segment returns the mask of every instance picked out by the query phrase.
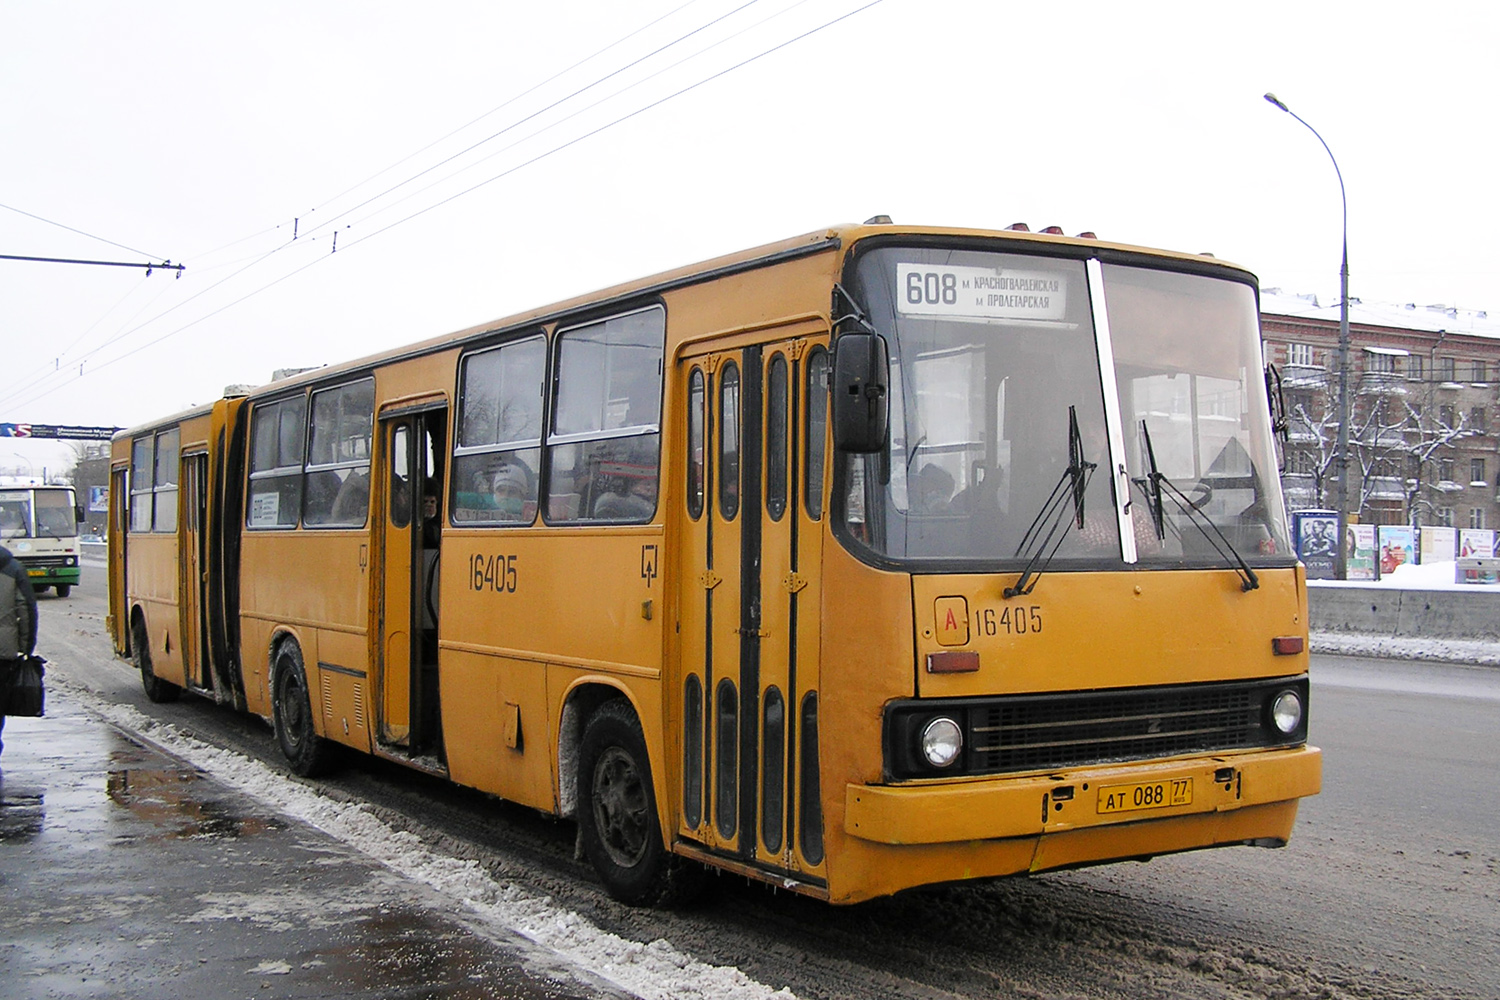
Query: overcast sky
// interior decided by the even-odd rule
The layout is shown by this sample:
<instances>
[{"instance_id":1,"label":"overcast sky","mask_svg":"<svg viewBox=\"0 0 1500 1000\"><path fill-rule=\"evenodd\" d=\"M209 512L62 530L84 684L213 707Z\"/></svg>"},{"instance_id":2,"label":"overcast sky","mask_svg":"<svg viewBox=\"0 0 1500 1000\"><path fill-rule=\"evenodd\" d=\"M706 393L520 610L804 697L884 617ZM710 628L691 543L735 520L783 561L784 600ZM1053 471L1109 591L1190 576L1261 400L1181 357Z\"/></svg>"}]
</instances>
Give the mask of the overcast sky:
<instances>
[{"instance_id":1,"label":"overcast sky","mask_svg":"<svg viewBox=\"0 0 1500 1000\"><path fill-rule=\"evenodd\" d=\"M1493 4L1020 4L984 0L826 0L558 0L552 3L472 2L42 3L0 0L0 254L186 263L184 277L128 269L0 261L0 420L126 426L218 397L227 383L264 383L273 369L337 362L737 249L884 212L900 222L1001 228L1015 221L1233 259L1272 285L1337 301L1341 221L1338 181L1327 155L1309 130L1261 99L1270 89L1319 131L1337 156L1347 187L1353 297L1500 310L1500 202L1495 187L1497 15ZM66 448L0 440L0 472L62 463Z\"/></svg>"}]
</instances>

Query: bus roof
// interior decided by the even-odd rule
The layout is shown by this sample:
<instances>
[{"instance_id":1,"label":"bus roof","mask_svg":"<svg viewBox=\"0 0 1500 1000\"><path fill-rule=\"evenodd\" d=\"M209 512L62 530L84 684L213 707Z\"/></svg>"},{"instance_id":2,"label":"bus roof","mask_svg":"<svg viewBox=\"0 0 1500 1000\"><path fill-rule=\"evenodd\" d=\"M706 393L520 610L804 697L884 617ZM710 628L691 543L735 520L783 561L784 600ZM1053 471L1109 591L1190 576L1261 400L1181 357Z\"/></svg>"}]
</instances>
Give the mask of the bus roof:
<instances>
[{"instance_id":1,"label":"bus roof","mask_svg":"<svg viewBox=\"0 0 1500 1000\"><path fill-rule=\"evenodd\" d=\"M1016 249L1065 246L1086 247L1104 252L1150 257L1191 264L1194 269L1220 270L1254 278L1246 269L1206 254L1190 254L1100 240L1089 234L1074 236L1014 229L996 230L869 223L839 225L669 270L452 332L336 364L309 369L289 377L232 393L252 397L275 393L397 360L459 346L470 340L510 329L539 325L583 310L709 279L720 274L807 255L841 250L868 238L943 237L1013 243ZM208 413L213 404L205 404L116 433L116 440Z\"/></svg>"}]
</instances>

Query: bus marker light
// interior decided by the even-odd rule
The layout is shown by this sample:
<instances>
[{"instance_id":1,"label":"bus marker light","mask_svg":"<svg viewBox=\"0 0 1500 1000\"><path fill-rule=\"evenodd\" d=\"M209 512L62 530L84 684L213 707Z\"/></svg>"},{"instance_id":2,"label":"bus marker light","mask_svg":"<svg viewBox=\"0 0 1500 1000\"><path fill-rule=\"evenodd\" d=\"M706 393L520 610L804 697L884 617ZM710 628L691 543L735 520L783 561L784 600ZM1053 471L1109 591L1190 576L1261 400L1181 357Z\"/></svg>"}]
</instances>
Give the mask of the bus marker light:
<instances>
[{"instance_id":1,"label":"bus marker light","mask_svg":"<svg viewBox=\"0 0 1500 1000\"><path fill-rule=\"evenodd\" d=\"M948 673L977 672L980 666L978 651L971 651L950 650L926 654L927 673Z\"/></svg>"},{"instance_id":2,"label":"bus marker light","mask_svg":"<svg viewBox=\"0 0 1500 1000\"><path fill-rule=\"evenodd\" d=\"M1296 655L1304 651L1304 639L1300 636L1285 636L1272 638L1274 655Z\"/></svg>"}]
</instances>

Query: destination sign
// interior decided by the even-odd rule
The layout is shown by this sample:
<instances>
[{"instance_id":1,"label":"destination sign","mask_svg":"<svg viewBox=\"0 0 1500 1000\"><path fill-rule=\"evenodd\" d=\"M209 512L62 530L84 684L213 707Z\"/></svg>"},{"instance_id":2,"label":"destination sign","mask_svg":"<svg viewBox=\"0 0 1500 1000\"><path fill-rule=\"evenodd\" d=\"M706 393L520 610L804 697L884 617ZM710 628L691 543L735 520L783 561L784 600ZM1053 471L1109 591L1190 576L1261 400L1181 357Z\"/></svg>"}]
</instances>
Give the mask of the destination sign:
<instances>
[{"instance_id":1,"label":"destination sign","mask_svg":"<svg viewBox=\"0 0 1500 1000\"><path fill-rule=\"evenodd\" d=\"M901 315L972 320L1035 321L1060 321L1066 316L1067 278L1061 273L1031 270L897 263L897 310Z\"/></svg>"}]
</instances>

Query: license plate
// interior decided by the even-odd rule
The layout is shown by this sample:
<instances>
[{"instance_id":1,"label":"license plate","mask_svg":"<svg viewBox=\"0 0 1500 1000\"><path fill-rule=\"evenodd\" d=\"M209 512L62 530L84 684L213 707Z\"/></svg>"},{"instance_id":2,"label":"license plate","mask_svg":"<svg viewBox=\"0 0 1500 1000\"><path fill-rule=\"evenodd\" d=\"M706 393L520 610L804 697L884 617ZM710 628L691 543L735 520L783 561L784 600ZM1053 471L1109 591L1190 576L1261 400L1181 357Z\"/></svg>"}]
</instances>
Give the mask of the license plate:
<instances>
[{"instance_id":1,"label":"license plate","mask_svg":"<svg viewBox=\"0 0 1500 1000\"><path fill-rule=\"evenodd\" d=\"M45 575L45 569L28 569L28 576L40 576Z\"/></svg>"},{"instance_id":2,"label":"license plate","mask_svg":"<svg viewBox=\"0 0 1500 1000\"><path fill-rule=\"evenodd\" d=\"M1102 786L1098 789L1097 812L1102 814L1173 807L1191 804L1193 799L1193 780L1189 777L1122 785Z\"/></svg>"}]
</instances>

